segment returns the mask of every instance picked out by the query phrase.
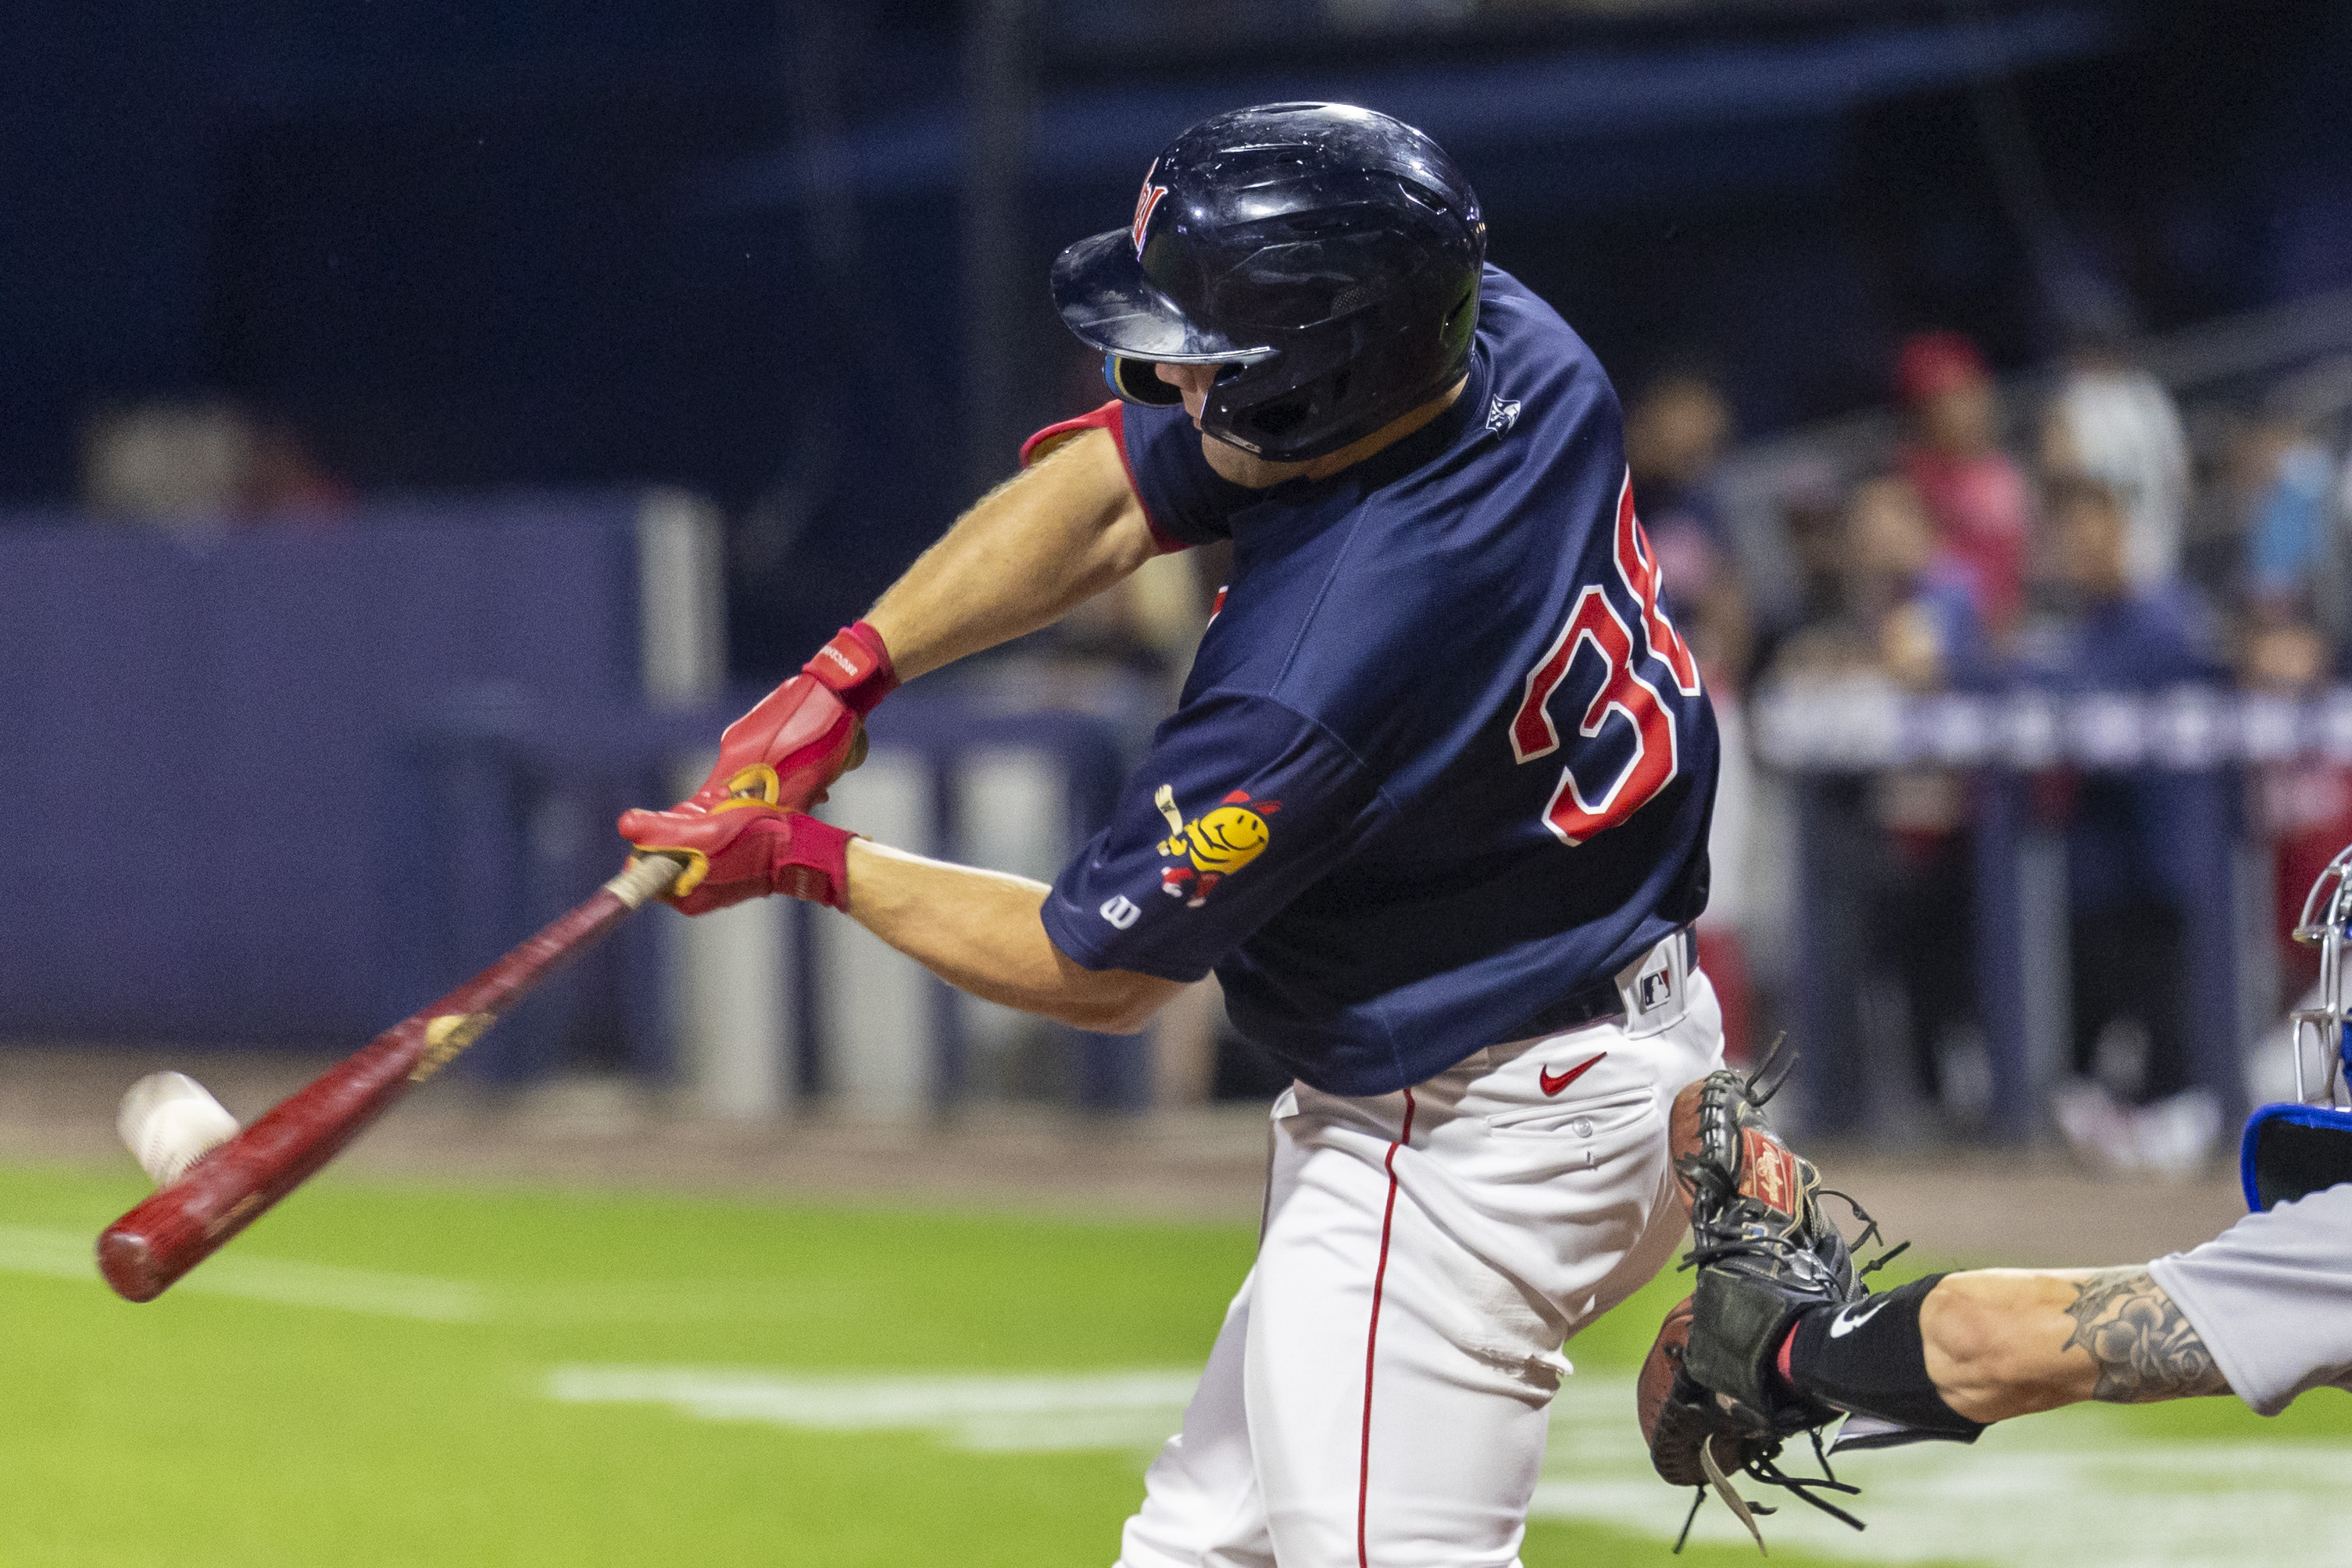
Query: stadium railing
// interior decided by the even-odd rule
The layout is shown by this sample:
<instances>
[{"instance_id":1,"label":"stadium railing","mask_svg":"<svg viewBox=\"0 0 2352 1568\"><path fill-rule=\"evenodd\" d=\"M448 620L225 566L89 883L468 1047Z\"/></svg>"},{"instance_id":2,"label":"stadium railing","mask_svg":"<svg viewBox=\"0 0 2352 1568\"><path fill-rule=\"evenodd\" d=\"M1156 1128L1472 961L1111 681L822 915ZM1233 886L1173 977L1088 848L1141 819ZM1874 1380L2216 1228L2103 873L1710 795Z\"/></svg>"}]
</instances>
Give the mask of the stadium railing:
<instances>
[{"instance_id":1,"label":"stadium railing","mask_svg":"<svg viewBox=\"0 0 2352 1568\"><path fill-rule=\"evenodd\" d=\"M1854 995L1868 943L1855 913L1854 813L1839 787L1857 777L1924 765L1965 772L1974 904L1971 920L1976 998L1991 1070L1990 1132L2002 1141L2028 1142L2042 1133L2047 1097L2067 1052L2067 898L2063 840L2029 810L2032 780L2062 768L2094 774L2158 774L2171 778L2178 873L2200 894L2182 911L2192 1078L2231 1113L2245 1105L2242 1055L2266 1009L2251 992L2248 958L2263 940L2259 857L2246 840L2238 785L2246 767L2315 758L2352 766L2352 688L2335 688L2299 701L2194 686L2162 692L1906 695L1875 682L1783 690L1759 697L1750 710L1759 758L1796 780L1799 952L1795 1009L1811 1126L1829 1132L1862 1130L1870 1073L1863 1060Z\"/></svg>"}]
</instances>

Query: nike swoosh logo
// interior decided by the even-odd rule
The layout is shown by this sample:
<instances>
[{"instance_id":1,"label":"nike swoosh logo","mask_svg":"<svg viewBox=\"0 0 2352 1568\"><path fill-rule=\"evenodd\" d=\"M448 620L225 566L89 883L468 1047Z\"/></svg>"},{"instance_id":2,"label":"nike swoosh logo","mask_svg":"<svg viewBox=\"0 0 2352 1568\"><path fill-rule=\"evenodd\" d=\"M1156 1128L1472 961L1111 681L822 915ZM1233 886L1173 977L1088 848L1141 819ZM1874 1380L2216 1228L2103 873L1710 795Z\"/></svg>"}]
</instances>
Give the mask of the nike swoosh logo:
<instances>
[{"instance_id":1,"label":"nike swoosh logo","mask_svg":"<svg viewBox=\"0 0 2352 1568\"><path fill-rule=\"evenodd\" d=\"M1853 1332L1877 1314L1888 1302L1889 1297L1881 1296L1869 1302L1865 1308L1863 1303L1856 1303L1841 1310L1830 1326L1828 1333L1831 1339L1843 1338Z\"/></svg>"},{"instance_id":2,"label":"nike swoosh logo","mask_svg":"<svg viewBox=\"0 0 2352 1568\"><path fill-rule=\"evenodd\" d=\"M1539 1081L1542 1092L1547 1096L1557 1096L1609 1054L1604 1051L1562 1072L1556 1074L1547 1069L1540 1071Z\"/></svg>"}]
</instances>

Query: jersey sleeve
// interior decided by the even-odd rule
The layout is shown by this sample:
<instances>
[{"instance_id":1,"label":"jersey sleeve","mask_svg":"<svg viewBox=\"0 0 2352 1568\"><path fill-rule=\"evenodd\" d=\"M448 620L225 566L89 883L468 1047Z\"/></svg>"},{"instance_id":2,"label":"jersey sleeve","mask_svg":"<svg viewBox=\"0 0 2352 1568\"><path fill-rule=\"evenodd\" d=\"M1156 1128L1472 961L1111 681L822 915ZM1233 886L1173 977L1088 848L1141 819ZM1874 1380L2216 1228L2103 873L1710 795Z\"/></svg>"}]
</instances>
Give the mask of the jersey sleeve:
<instances>
[{"instance_id":1,"label":"jersey sleeve","mask_svg":"<svg viewBox=\"0 0 2352 1568\"><path fill-rule=\"evenodd\" d=\"M1385 819L1387 803L1353 753L1320 726L1270 698L1213 693L1192 702L1160 727L1151 754L1123 791L1112 821L1062 872L1045 904L1043 924L1056 946L1085 968L1130 970L1181 982L1194 981L1353 851Z\"/></svg>"},{"instance_id":2,"label":"jersey sleeve","mask_svg":"<svg viewBox=\"0 0 2352 1568\"><path fill-rule=\"evenodd\" d=\"M1118 444L1128 478L1160 553L1164 555L1230 536L1230 514L1255 498L1255 493L1219 476L1200 452L1200 435L1180 409L1162 410L1113 401L1086 414L1045 427L1030 436L1022 446L1019 464L1025 469L1069 440L1091 429L1105 429Z\"/></svg>"},{"instance_id":3,"label":"jersey sleeve","mask_svg":"<svg viewBox=\"0 0 2352 1568\"><path fill-rule=\"evenodd\" d=\"M1211 467L1202 449L1202 436L1181 406L1160 407L1128 405L1122 438L1130 475L1139 497L1164 535L1187 547L1231 538L1231 518L1235 512L1263 498L1261 493L1226 480Z\"/></svg>"},{"instance_id":4,"label":"jersey sleeve","mask_svg":"<svg viewBox=\"0 0 2352 1568\"><path fill-rule=\"evenodd\" d=\"M1161 524L1156 510L1138 483L1136 470L1125 440L1125 404L1116 399L1083 415L1046 426L1025 439L1018 455L1020 466L1025 470L1070 440L1094 428L1108 432L1118 447L1130 488L1135 493L1160 554L1172 553L1190 547L1192 542L1174 537Z\"/></svg>"}]
</instances>

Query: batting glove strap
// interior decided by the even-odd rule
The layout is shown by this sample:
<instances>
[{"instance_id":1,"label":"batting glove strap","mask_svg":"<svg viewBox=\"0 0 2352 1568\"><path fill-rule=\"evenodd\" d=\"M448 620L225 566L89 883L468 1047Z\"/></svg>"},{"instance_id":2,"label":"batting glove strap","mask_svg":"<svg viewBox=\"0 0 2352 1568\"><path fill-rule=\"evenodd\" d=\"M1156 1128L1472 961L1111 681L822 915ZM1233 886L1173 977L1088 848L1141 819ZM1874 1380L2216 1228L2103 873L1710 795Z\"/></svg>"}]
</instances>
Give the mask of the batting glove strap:
<instances>
[{"instance_id":1,"label":"batting glove strap","mask_svg":"<svg viewBox=\"0 0 2352 1568\"><path fill-rule=\"evenodd\" d=\"M803 666L803 672L833 691L850 712L863 718L900 684L880 632L862 619L844 628Z\"/></svg>"},{"instance_id":2,"label":"batting glove strap","mask_svg":"<svg viewBox=\"0 0 2352 1568\"><path fill-rule=\"evenodd\" d=\"M642 852L666 854L686 861L688 868L665 896L684 913L698 915L755 897L780 894L846 910L848 905L847 843L856 834L810 816L761 806L704 814L685 807L663 812L631 810L618 820L619 831Z\"/></svg>"}]
</instances>

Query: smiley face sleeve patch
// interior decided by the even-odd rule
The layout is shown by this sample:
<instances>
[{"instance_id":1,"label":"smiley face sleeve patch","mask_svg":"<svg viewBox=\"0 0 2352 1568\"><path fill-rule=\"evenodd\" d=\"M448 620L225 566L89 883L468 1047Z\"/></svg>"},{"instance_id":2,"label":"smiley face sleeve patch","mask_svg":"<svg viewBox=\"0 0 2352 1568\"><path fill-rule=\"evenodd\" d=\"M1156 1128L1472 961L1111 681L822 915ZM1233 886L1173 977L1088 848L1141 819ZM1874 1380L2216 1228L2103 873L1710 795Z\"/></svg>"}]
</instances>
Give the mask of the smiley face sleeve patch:
<instances>
[{"instance_id":1,"label":"smiley face sleeve patch","mask_svg":"<svg viewBox=\"0 0 2352 1568\"><path fill-rule=\"evenodd\" d=\"M1320 877L1349 859L1385 813L1380 792L1349 750L1319 725L1271 698L1211 693L1190 702L1160 728L1150 755L1124 788L1111 821L1087 844L1057 878L1042 913L1047 934L1065 954L1090 969L1125 969L1180 981L1197 980Z\"/></svg>"}]
</instances>

